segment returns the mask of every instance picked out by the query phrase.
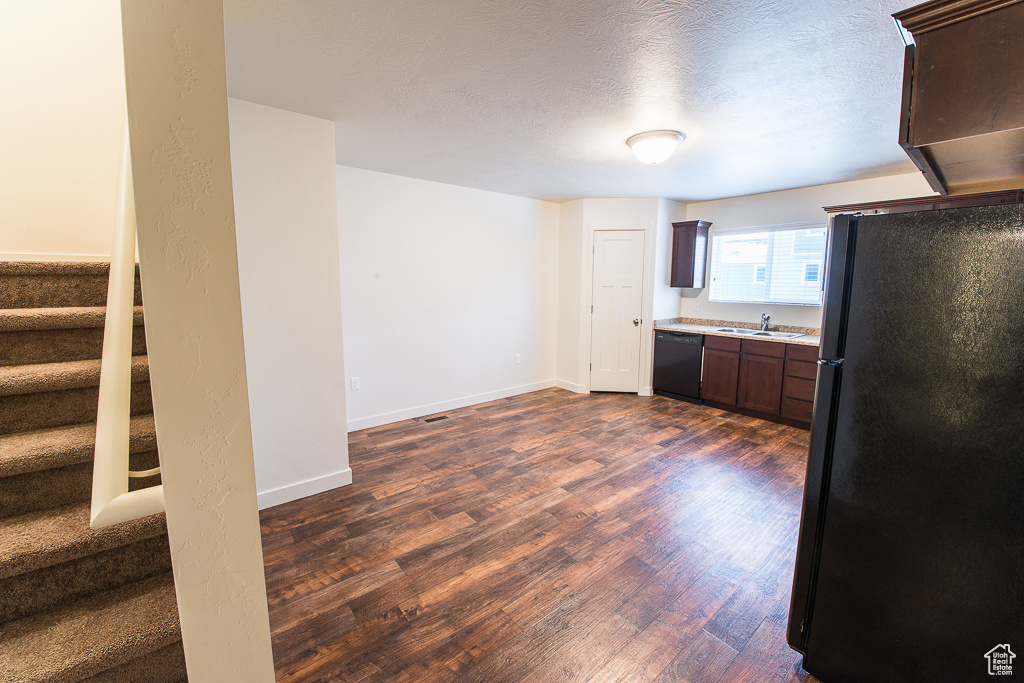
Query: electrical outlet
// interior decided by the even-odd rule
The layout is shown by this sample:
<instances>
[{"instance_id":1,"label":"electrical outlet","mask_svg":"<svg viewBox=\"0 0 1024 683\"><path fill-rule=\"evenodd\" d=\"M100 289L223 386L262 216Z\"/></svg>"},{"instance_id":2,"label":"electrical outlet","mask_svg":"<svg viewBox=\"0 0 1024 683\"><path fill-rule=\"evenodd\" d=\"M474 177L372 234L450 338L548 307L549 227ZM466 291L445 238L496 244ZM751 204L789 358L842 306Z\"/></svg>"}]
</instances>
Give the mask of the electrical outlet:
<instances>
[{"instance_id":1,"label":"electrical outlet","mask_svg":"<svg viewBox=\"0 0 1024 683\"><path fill-rule=\"evenodd\" d=\"M699 307L700 309L699 303L694 303L693 306L693 311L695 312L699 312Z\"/></svg>"},{"instance_id":2,"label":"electrical outlet","mask_svg":"<svg viewBox=\"0 0 1024 683\"><path fill-rule=\"evenodd\" d=\"M360 377L352 377L350 381L351 385L351 391L355 391L360 389Z\"/></svg>"},{"instance_id":3,"label":"electrical outlet","mask_svg":"<svg viewBox=\"0 0 1024 683\"><path fill-rule=\"evenodd\" d=\"M517 365L521 364L521 354L515 354L514 362Z\"/></svg>"}]
</instances>

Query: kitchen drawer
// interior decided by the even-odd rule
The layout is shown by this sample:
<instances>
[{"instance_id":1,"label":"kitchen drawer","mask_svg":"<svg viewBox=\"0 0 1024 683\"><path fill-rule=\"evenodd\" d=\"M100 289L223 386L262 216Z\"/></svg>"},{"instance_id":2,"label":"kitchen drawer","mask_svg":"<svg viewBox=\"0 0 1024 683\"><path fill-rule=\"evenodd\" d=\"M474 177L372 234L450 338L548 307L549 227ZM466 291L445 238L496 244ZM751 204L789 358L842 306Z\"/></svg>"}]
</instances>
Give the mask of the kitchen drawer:
<instances>
[{"instance_id":1,"label":"kitchen drawer","mask_svg":"<svg viewBox=\"0 0 1024 683\"><path fill-rule=\"evenodd\" d=\"M787 397L782 399L780 414L784 417L808 423L812 421L813 406L813 402L799 400Z\"/></svg>"},{"instance_id":2,"label":"kitchen drawer","mask_svg":"<svg viewBox=\"0 0 1024 683\"><path fill-rule=\"evenodd\" d=\"M819 347L815 346L792 344L786 344L786 359L792 360L816 363L819 356Z\"/></svg>"},{"instance_id":3,"label":"kitchen drawer","mask_svg":"<svg viewBox=\"0 0 1024 683\"><path fill-rule=\"evenodd\" d=\"M790 377L795 377L810 380L813 382L816 378L817 372L817 366L816 362L810 362L796 361L787 357L786 364L786 375Z\"/></svg>"},{"instance_id":4,"label":"kitchen drawer","mask_svg":"<svg viewBox=\"0 0 1024 683\"><path fill-rule=\"evenodd\" d=\"M741 352L746 353L772 357L783 358L786 352L786 344L777 342L772 342L757 340L745 340L741 340Z\"/></svg>"},{"instance_id":5,"label":"kitchen drawer","mask_svg":"<svg viewBox=\"0 0 1024 683\"><path fill-rule=\"evenodd\" d=\"M711 335L705 335L704 348L735 352L739 352L741 348L741 340L737 338L715 336Z\"/></svg>"},{"instance_id":6,"label":"kitchen drawer","mask_svg":"<svg viewBox=\"0 0 1024 683\"><path fill-rule=\"evenodd\" d=\"M815 389L815 381L812 379L803 379L790 376L786 376L784 383L783 397L797 399L805 401L813 401Z\"/></svg>"}]
</instances>

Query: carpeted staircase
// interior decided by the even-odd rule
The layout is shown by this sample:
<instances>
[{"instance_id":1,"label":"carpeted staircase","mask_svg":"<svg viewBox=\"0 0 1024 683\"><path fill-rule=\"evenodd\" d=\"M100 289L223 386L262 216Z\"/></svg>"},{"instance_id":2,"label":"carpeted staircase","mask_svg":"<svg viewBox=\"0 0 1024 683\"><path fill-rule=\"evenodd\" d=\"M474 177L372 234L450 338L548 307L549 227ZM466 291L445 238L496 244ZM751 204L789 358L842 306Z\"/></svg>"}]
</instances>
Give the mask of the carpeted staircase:
<instances>
[{"instance_id":1,"label":"carpeted staircase","mask_svg":"<svg viewBox=\"0 0 1024 683\"><path fill-rule=\"evenodd\" d=\"M100 263L48 263L0 262L0 682L40 681L166 682L186 680L165 520L163 513L94 531L89 528L89 506L108 265ZM140 296L137 278L132 370L131 468L137 471L158 466ZM158 484L158 477L129 480L133 489Z\"/></svg>"}]
</instances>

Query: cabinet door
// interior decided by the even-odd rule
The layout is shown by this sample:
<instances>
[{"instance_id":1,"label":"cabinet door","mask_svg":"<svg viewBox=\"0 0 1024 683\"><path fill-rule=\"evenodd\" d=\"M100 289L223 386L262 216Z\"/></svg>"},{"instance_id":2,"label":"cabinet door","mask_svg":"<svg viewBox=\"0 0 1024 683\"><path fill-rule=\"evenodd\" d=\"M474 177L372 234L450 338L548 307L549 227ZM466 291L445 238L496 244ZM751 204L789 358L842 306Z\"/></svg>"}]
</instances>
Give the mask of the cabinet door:
<instances>
[{"instance_id":1,"label":"cabinet door","mask_svg":"<svg viewBox=\"0 0 1024 683\"><path fill-rule=\"evenodd\" d=\"M785 362L783 358L746 354L742 354L740 360L737 405L769 414L778 415L780 411Z\"/></svg>"},{"instance_id":2,"label":"cabinet door","mask_svg":"<svg viewBox=\"0 0 1024 683\"><path fill-rule=\"evenodd\" d=\"M703 399L729 405L736 405L740 353L704 348L703 371L701 395Z\"/></svg>"},{"instance_id":3,"label":"cabinet door","mask_svg":"<svg viewBox=\"0 0 1024 683\"><path fill-rule=\"evenodd\" d=\"M709 222L700 220L673 223L673 241L670 277L670 286L684 288L703 288L705 284L705 272Z\"/></svg>"}]
</instances>

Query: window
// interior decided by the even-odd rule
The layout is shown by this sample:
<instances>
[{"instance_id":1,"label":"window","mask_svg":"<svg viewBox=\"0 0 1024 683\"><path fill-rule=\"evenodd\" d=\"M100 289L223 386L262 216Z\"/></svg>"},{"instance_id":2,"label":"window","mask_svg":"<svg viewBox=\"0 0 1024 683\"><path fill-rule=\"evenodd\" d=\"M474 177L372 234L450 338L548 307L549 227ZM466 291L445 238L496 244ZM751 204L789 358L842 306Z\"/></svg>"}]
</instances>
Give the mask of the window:
<instances>
[{"instance_id":1,"label":"window","mask_svg":"<svg viewBox=\"0 0 1024 683\"><path fill-rule=\"evenodd\" d=\"M800 254L817 254L821 249L820 238L816 230L800 230L795 233L793 238L792 251L793 255Z\"/></svg>"},{"instance_id":2,"label":"window","mask_svg":"<svg viewBox=\"0 0 1024 683\"><path fill-rule=\"evenodd\" d=\"M822 301L822 287L826 241L826 227L824 222L718 230L711 236L710 301L809 305L820 305Z\"/></svg>"}]
</instances>

